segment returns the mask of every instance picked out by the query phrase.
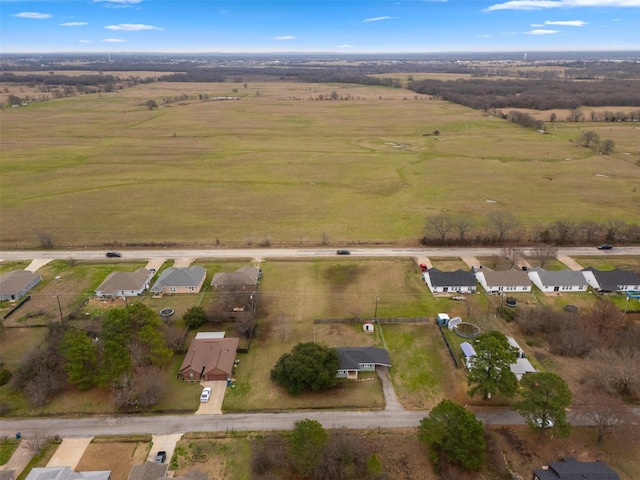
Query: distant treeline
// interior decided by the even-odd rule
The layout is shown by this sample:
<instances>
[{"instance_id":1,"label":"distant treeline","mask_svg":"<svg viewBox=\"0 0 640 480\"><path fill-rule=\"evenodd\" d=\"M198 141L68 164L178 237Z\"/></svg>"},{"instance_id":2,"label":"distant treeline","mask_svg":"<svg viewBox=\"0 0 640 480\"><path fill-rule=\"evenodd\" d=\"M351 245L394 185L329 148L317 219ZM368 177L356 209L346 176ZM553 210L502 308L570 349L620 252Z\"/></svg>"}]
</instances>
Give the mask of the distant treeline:
<instances>
[{"instance_id":1,"label":"distant treeline","mask_svg":"<svg viewBox=\"0 0 640 480\"><path fill-rule=\"evenodd\" d=\"M408 88L417 93L426 94L483 111L499 108L525 108L538 110L561 109L574 109L583 106L640 106L640 80L616 80L579 82L563 81L476 79L461 79L452 81L426 80L411 82Z\"/></svg>"}]
</instances>

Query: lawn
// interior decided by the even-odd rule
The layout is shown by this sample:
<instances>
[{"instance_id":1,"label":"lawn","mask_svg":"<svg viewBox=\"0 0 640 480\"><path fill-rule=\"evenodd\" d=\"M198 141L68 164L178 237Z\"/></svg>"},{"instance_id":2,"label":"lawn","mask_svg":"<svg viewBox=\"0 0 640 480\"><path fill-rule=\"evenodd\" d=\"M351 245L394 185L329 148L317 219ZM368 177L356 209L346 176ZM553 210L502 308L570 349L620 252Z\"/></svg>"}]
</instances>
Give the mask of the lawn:
<instances>
[{"instance_id":1,"label":"lawn","mask_svg":"<svg viewBox=\"0 0 640 480\"><path fill-rule=\"evenodd\" d=\"M14 452L20 444L20 440L13 438L5 438L0 440L0 466L5 465L9 460Z\"/></svg>"},{"instance_id":2,"label":"lawn","mask_svg":"<svg viewBox=\"0 0 640 480\"><path fill-rule=\"evenodd\" d=\"M330 243L377 242L413 244L423 233L426 217L442 212L473 217L475 234L484 232L486 215L497 210L509 210L528 228L567 216L542 207L537 199L544 197L546 205L571 205L571 220L604 222L615 218L634 223L640 218L626 207L638 203L640 172L633 162L638 159L633 124L607 124L602 136L616 140L616 153L605 157L575 144L582 128L604 129L602 124L557 123L547 136L483 113L400 89L355 85L321 85L283 82L252 84L238 93L243 98L234 102L190 101L149 111L143 105L148 100L183 94L229 95L234 85L227 83L185 84L154 83L97 95L81 95L2 111L0 202L3 214L0 248L41 247L39 232L50 236L55 247L177 245L233 246L262 244L317 245L324 239ZM334 90L352 100L329 101L312 100ZM439 129L438 137L421 135Z\"/></svg>"}]
</instances>

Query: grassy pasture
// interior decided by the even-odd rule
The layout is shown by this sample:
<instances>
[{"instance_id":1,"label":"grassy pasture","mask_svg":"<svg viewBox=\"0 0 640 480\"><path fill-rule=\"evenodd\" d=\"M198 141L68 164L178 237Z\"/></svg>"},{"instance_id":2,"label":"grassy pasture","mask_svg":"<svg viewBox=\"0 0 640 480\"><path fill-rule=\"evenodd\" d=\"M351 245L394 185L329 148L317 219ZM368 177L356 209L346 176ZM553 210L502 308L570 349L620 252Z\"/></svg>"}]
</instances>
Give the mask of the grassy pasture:
<instances>
[{"instance_id":1,"label":"grassy pasture","mask_svg":"<svg viewBox=\"0 0 640 480\"><path fill-rule=\"evenodd\" d=\"M615 139L618 153L605 157L571 143L586 128L605 128L600 124L555 124L551 135L543 135L463 107L430 99L402 89L348 85L280 83L218 84L187 84L155 83L104 94L78 96L2 111L0 202L3 214L0 247L39 246L36 229L51 234L55 245L103 245L108 242L133 243L175 242L188 245L247 244L267 239L275 243L318 244L325 233L331 243L358 241L414 242L422 232L425 217L444 211L472 215L480 226L485 215L495 210L510 210L527 226L567 217L564 207L571 205L571 219L603 221L612 218L639 221L631 206L640 203L640 170L634 164L637 154L634 125L607 124L615 133L600 136ZM162 98L181 95L241 96L239 101L188 101L163 105ZM318 101L335 90L342 97L350 95L353 100ZM161 108L149 112L143 104L150 98L157 101ZM440 130L440 137L422 137L422 133Z\"/></svg>"}]
</instances>

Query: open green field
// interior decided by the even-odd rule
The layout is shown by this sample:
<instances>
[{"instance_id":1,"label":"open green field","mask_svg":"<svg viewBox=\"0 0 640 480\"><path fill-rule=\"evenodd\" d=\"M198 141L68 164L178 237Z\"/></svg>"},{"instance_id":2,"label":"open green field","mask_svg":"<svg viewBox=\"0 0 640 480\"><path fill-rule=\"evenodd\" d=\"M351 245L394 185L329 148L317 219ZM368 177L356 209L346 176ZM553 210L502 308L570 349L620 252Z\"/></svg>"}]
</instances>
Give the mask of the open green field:
<instances>
[{"instance_id":1,"label":"open green field","mask_svg":"<svg viewBox=\"0 0 640 480\"><path fill-rule=\"evenodd\" d=\"M403 89L340 84L266 83L243 84L221 83L154 83L108 93L72 97L0 111L1 139L0 207L2 211L0 248L40 247L39 232L50 236L54 246L175 243L184 245L319 244L325 238L329 243L358 242L414 243L422 234L426 217L446 211L475 218L475 232L481 232L487 215L497 210L508 210L529 228L563 218L604 222L613 218L636 224L640 219L640 174L636 124L556 123L547 136L468 108L431 99ZM573 143L584 129L593 129L616 142L616 153L605 157ZM239 101L184 101L164 104L162 99L181 95L240 96ZM153 98L161 107L149 112L144 103ZM343 100L317 100L334 92ZM437 129L440 136L422 136Z\"/></svg>"}]
</instances>

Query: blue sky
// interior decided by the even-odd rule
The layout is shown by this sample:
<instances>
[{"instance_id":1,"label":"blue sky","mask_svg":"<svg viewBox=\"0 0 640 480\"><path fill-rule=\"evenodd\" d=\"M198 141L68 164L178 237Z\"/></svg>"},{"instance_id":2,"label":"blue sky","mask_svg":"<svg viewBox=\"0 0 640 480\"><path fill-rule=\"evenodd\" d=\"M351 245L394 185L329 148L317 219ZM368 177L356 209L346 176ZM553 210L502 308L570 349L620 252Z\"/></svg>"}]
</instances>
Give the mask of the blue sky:
<instances>
[{"instance_id":1,"label":"blue sky","mask_svg":"<svg viewBox=\"0 0 640 480\"><path fill-rule=\"evenodd\" d=\"M82 0L48 1L0 0L0 52L5 53L97 52L251 53L268 52L399 53L430 53L434 52L640 50L640 0L412 0L408 1L360 0L221 0Z\"/></svg>"}]
</instances>

